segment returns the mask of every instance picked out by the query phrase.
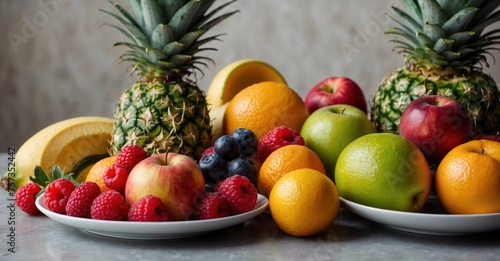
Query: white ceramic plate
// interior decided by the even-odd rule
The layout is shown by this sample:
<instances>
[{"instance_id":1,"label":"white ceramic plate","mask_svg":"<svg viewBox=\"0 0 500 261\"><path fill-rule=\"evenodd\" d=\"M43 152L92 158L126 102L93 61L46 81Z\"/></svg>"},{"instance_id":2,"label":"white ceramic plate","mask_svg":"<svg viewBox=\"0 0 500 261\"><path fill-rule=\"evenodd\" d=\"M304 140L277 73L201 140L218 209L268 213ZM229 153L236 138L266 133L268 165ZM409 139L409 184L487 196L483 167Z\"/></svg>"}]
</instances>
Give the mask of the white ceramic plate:
<instances>
[{"instance_id":1,"label":"white ceramic plate","mask_svg":"<svg viewBox=\"0 0 500 261\"><path fill-rule=\"evenodd\" d=\"M367 219L380 223L392 228L409 232L424 234L439 235L463 235L498 230L500 229L500 213L488 214L444 214L439 211L434 211L437 213L432 213L432 210L426 213L413 213L381 209L363 205L341 198L341 202L343 207L356 214ZM427 204L439 204L434 201Z\"/></svg>"},{"instance_id":2,"label":"white ceramic plate","mask_svg":"<svg viewBox=\"0 0 500 261\"><path fill-rule=\"evenodd\" d=\"M242 214L221 218L206 220L182 221L158 222L140 222L118 221L105 221L74 217L60 214L53 212L46 208L43 201L43 195L38 197L36 201L36 205L38 209L47 216L55 221L72 227L79 228L91 233L112 237L134 239L168 239L188 237L199 235L212 231L232 226L250 220L266 210L268 203L268 199L259 194L257 200L256 205L253 210Z\"/></svg>"}]
</instances>

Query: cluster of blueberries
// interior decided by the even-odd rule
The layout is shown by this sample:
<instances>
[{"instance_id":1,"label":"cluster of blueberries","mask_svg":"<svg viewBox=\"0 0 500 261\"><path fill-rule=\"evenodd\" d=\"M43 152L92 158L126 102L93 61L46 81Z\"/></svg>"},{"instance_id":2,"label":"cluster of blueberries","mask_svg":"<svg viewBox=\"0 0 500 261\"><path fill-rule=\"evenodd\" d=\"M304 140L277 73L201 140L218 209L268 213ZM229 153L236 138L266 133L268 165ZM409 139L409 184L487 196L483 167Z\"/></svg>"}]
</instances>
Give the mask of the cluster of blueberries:
<instances>
[{"instance_id":1,"label":"cluster of blueberries","mask_svg":"<svg viewBox=\"0 0 500 261\"><path fill-rule=\"evenodd\" d=\"M257 174L257 167L252 157L256 155L258 146L258 141L255 134L251 130L244 128L238 128L229 135L223 135L216 140L213 147L213 152L206 154L200 159L198 163L202 171L205 178L206 191L213 191L215 184L220 181L228 177L235 175L246 176L254 185Z\"/></svg>"}]
</instances>

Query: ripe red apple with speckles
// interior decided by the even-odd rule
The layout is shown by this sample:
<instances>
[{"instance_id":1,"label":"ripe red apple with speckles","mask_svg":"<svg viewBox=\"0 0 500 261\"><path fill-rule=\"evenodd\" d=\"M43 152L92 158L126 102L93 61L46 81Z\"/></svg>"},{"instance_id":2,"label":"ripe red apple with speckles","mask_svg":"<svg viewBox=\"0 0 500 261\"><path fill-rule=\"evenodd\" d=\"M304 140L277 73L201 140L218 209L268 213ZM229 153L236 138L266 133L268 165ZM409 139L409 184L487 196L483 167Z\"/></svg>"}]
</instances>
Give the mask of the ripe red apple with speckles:
<instances>
[{"instance_id":1,"label":"ripe red apple with speckles","mask_svg":"<svg viewBox=\"0 0 500 261\"><path fill-rule=\"evenodd\" d=\"M191 158L185 155L174 153L164 153L151 156L138 163L130 172L125 188L125 198L128 205L131 206L138 200L145 196L150 194L160 198L167 208L169 219L173 221L188 220L193 213L198 198L204 194L205 186L204 178L201 170L196 162Z\"/></svg>"}]
</instances>

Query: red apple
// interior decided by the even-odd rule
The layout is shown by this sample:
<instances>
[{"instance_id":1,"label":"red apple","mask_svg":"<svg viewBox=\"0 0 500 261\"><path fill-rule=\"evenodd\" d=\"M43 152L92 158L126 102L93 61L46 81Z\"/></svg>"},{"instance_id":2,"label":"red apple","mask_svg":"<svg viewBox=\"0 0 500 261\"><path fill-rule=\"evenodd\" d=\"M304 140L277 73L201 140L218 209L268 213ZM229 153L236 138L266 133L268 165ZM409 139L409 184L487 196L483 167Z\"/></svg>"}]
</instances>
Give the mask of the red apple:
<instances>
[{"instance_id":1,"label":"red apple","mask_svg":"<svg viewBox=\"0 0 500 261\"><path fill-rule=\"evenodd\" d=\"M437 95L423 96L418 98L413 101L406 107L401 116L399 129L400 135L408 139L417 145L422 151L426 157L430 165L439 163L448 152L455 147L472 139L472 122L465 107L457 100L443 96Z\"/></svg>"},{"instance_id":2,"label":"red apple","mask_svg":"<svg viewBox=\"0 0 500 261\"><path fill-rule=\"evenodd\" d=\"M500 135L488 134L480 134L473 137L473 140L479 140L484 139L493 141L500 142Z\"/></svg>"},{"instance_id":3,"label":"red apple","mask_svg":"<svg viewBox=\"0 0 500 261\"><path fill-rule=\"evenodd\" d=\"M356 107L361 110L366 114L367 112L367 105L363 91L354 81L346 77L328 77L316 85L310 90L305 99L305 104L308 110L309 114L322 107L339 104L347 104Z\"/></svg>"},{"instance_id":4,"label":"red apple","mask_svg":"<svg viewBox=\"0 0 500 261\"><path fill-rule=\"evenodd\" d=\"M125 198L128 205L131 206L139 199L149 194L159 197L163 202L167 209L169 220L188 220L193 213L197 199L204 194L204 180L202 172L197 163L191 158L185 155L174 153L164 153L162 154L154 155L139 162L131 171L127 180L125 188Z\"/></svg>"}]
</instances>

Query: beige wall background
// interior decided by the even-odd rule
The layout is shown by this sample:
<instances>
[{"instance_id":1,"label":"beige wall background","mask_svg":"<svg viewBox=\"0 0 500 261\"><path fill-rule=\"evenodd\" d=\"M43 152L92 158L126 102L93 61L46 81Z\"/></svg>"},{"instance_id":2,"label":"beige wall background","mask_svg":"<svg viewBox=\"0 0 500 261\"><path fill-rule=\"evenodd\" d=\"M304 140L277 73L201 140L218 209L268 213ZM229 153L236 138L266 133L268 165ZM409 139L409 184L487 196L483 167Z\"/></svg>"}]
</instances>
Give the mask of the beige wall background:
<instances>
[{"instance_id":1,"label":"beige wall background","mask_svg":"<svg viewBox=\"0 0 500 261\"><path fill-rule=\"evenodd\" d=\"M113 43L125 39L116 31L108 27L101 27L102 22L114 22L109 16L95 10L100 8L113 9L105 0L0 0L0 151L6 151L9 146L18 147L35 132L52 123L71 117L93 115L112 117L115 104L119 96L135 79L131 73L129 64L119 64L118 57L124 48L112 48ZM215 62L199 80L200 87L206 91L213 76L227 64L238 59L251 58L261 59L275 66L285 77L291 87L304 97L312 86L328 76L346 76L352 78L363 88L366 97L369 101L378 84L389 71L403 64L403 57L392 51L393 45L388 41L393 38L382 33L391 23L385 14L396 1L370 0L315 0L311 1L291 0L240 0L231 6L232 9L240 9L239 13L212 30L212 34L225 33L223 41L211 44L220 51L207 53ZM500 83L500 61L487 70ZM218 0L222 3L228 0Z\"/></svg>"}]
</instances>

